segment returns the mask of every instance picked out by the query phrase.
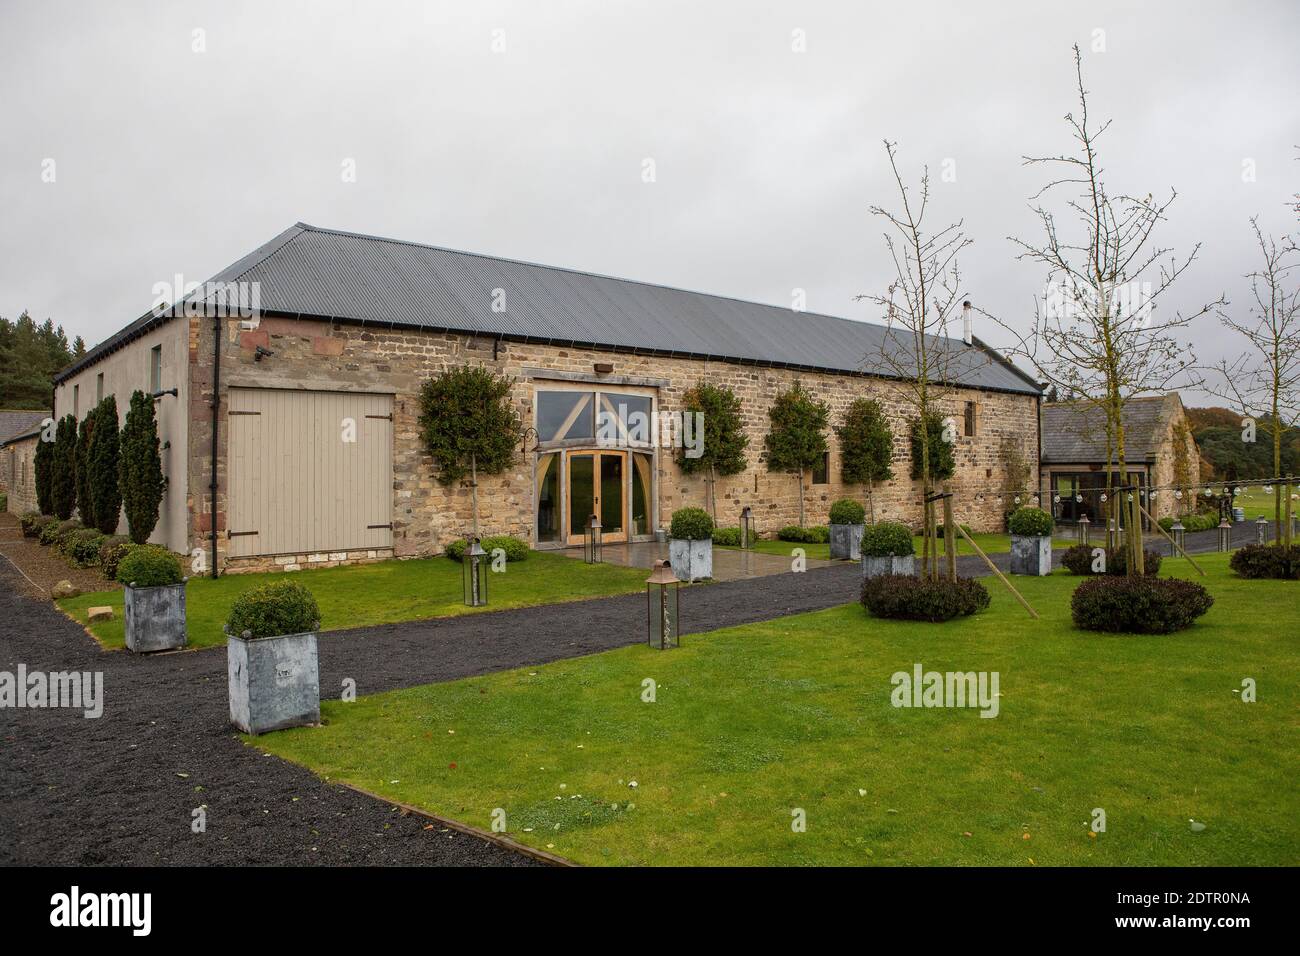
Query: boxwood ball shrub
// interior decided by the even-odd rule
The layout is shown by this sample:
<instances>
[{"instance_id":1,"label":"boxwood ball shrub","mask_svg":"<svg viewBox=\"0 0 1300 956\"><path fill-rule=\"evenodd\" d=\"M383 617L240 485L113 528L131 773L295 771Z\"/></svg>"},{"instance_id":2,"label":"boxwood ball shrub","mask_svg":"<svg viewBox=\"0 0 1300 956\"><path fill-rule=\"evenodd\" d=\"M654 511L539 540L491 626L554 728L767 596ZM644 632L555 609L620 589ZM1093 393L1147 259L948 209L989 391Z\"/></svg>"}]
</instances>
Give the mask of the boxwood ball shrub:
<instances>
[{"instance_id":1,"label":"boxwood ball shrub","mask_svg":"<svg viewBox=\"0 0 1300 956\"><path fill-rule=\"evenodd\" d=\"M800 543L829 543L829 526L819 525L803 527L792 525L782 528L778 533L778 538L784 541Z\"/></svg>"},{"instance_id":2,"label":"boxwood ball shrub","mask_svg":"<svg viewBox=\"0 0 1300 956\"><path fill-rule=\"evenodd\" d=\"M98 563L103 574L109 579L116 580L117 570L122 559L135 547L128 536L118 535L113 535L104 538L100 543Z\"/></svg>"},{"instance_id":3,"label":"boxwood ball shrub","mask_svg":"<svg viewBox=\"0 0 1300 956\"><path fill-rule=\"evenodd\" d=\"M489 556L498 548L505 552L506 562L517 562L525 560L529 557L530 551L526 542L516 537L505 535L487 536L481 540L480 545ZM466 539L458 538L449 543L446 548L446 555L456 562L463 562L464 553L468 545Z\"/></svg>"},{"instance_id":4,"label":"boxwood ball shrub","mask_svg":"<svg viewBox=\"0 0 1300 956\"><path fill-rule=\"evenodd\" d=\"M95 528L86 528L72 534L65 540L64 551L80 567L90 567L98 562L101 545L106 536Z\"/></svg>"},{"instance_id":5,"label":"boxwood ball shrub","mask_svg":"<svg viewBox=\"0 0 1300 956\"><path fill-rule=\"evenodd\" d=\"M298 582L285 580L254 587L238 596L233 603L226 624L226 634L253 639L311 632L320 628L320 613L316 600L310 591Z\"/></svg>"},{"instance_id":6,"label":"boxwood ball shrub","mask_svg":"<svg viewBox=\"0 0 1300 956\"><path fill-rule=\"evenodd\" d=\"M959 578L954 581L907 575L889 575L872 576L863 580L860 603L873 615L884 618L923 621L937 623L961 616L968 616L989 607L990 599L987 589L975 578Z\"/></svg>"},{"instance_id":7,"label":"boxwood ball shrub","mask_svg":"<svg viewBox=\"0 0 1300 956\"><path fill-rule=\"evenodd\" d=\"M1095 546L1080 544L1067 549L1062 557L1062 564L1070 572L1077 575L1089 576L1094 574L1093 566ZM1124 548L1106 550L1105 573L1111 575L1125 575L1127 571L1127 553ZM1144 574L1155 577L1158 573L1162 562L1162 556L1155 551L1144 549Z\"/></svg>"},{"instance_id":8,"label":"boxwood ball shrub","mask_svg":"<svg viewBox=\"0 0 1300 956\"><path fill-rule=\"evenodd\" d=\"M862 524L865 519L865 507L859 502L852 499L841 499L832 504L829 514L829 524L836 525L849 525Z\"/></svg>"},{"instance_id":9,"label":"boxwood ball shrub","mask_svg":"<svg viewBox=\"0 0 1300 956\"><path fill-rule=\"evenodd\" d=\"M122 558L117 567L117 580L121 583L140 588L154 587L178 584L182 581L182 571L178 558L165 548L157 545L138 545Z\"/></svg>"},{"instance_id":10,"label":"boxwood ball shrub","mask_svg":"<svg viewBox=\"0 0 1300 956\"><path fill-rule=\"evenodd\" d=\"M740 542L740 528L738 527L715 528L712 534L713 543L720 546L739 546Z\"/></svg>"},{"instance_id":11,"label":"boxwood ball shrub","mask_svg":"<svg viewBox=\"0 0 1300 956\"><path fill-rule=\"evenodd\" d=\"M892 555L901 557L914 554L913 537L909 528L901 523L889 522L881 522L865 528L861 545L861 553L868 556L879 557Z\"/></svg>"},{"instance_id":12,"label":"boxwood ball shrub","mask_svg":"<svg viewBox=\"0 0 1300 956\"><path fill-rule=\"evenodd\" d=\"M1232 554L1229 565L1232 570L1243 577L1253 579L1267 578L1286 579L1300 579L1300 546L1293 545L1290 549L1278 544L1264 545L1253 544L1242 547Z\"/></svg>"},{"instance_id":13,"label":"boxwood ball shrub","mask_svg":"<svg viewBox=\"0 0 1300 956\"><path fill-rule=\"evenodd\" d=\"M1022 507L1013 512L1008 523L1010 533L1019 536L1047 536L1051 534L1053 529L1053 519L1049 513L1041 509L1033 507Z\"/></svg>"},{"instance_id":14,"label":"boxwood ball shrub","mask_svg":"<svg viewBox=\"0 0 1300 956\"><path fill-rule=\"evenodd\" d=\"M670 527L670 537L679 540L707 540L711 538L714 526L713 518L704 509L693 507L678 509L672 516Z\"/></svg>"},{"instance_id":15,"label":"boxwood ball shrub","mask_svg":"<svg viewBox=\"0 0 1300 956\"><path fill-rule=\"evenodd\" d=\"M1214 604L1213 598L1204 587L1197 583L1176 578L1124 577L1105 575L1081 583L1075 590L1071 600L1072 619L1076 627L1084 630L1117 633L1166 634L1187 628Z\"/></svg>"}]
</instances>

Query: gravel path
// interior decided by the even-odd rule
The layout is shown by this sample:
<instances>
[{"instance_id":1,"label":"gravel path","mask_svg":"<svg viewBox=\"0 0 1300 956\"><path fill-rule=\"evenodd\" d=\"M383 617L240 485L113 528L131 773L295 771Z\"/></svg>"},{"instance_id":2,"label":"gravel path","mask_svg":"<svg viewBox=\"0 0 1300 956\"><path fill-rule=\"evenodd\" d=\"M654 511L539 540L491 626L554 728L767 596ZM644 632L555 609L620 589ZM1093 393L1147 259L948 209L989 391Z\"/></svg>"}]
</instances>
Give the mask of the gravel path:
<instances>
[{"instance_id":1,"label":"gravel path","mask_svg":"<svg viewBox=\"0 0 1300 956\"><path fill-rule=\"evenodd\" d=\"M146 658L100 651L79 626L60 613L8 563L0 559L0 670L92 670L104 672L104 717L89 720L72 710L0 709L0 864L316 864L533 865L535 861L470 836L437 828L363 795L322 782L309 772L244 746L229 728L225 683L226 657L221 648ZM590 654L644 640L645 595L635 594L548 606L321 634L321 684L324 695L334 697L345 677L356 680L358 693L366 694ZM806 572L684 588L680 597L685 635L835 606L857 600L858 567L846 564ZM1191 551L1217 548L1217 532L1187 537ZM988 573L979 557L962 556L958 571L969 576ZM191 833L192 810L206 806L207 833ZM1243 527L1240 540L1253 540L1253 529ZM993 556L1004 570L1009 556Z\"/></svg>"}]
</instances>

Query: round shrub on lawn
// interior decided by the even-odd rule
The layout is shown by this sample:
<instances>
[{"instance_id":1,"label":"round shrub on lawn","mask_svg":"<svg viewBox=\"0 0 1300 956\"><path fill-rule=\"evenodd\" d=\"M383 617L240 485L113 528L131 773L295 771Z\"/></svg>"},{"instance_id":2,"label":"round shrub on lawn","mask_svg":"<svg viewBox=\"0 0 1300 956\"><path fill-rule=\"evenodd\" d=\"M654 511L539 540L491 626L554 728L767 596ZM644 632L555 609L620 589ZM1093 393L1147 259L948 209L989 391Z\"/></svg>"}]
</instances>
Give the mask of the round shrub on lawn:
<instances>
[{"instance_id":1,"label":"round shrub on lawn","mask_svg":"<svg viewBox=\"0 0 1300 956\"><path fill-rule=\"evenodd\" d=\"M901 523L881 522L865 528L861 545L861 553L868 556L879 557L892 555L901 557L914 554L913 538L910 529Z\"/></svg>"},{"instance_id":2,"label":"round shrub on lawn","mask_svg":"<svg viewBox=\"0 0 1300 956\"><path fill-rule=\"evenodd\" d=\"M507 562L516 562L525 560L531 555L527 543L516 537L504 535L486 537L481 540L480 545L489 556L498 548L504 551ZM468 545L467 541L461 537L449 543L445 550L446 555L454 561L463 562L464 553Z\"/></svg>"},{"instance_id":3,"label":"round shrub on lawn","mask_svg":"<svg viewBox=\"0 0 1300 956\"><path fill-rule=\"evenodd\" d=\"M678 510L673 514L670 527L670 537L679 540L709 540L712 536L714 525L712 517L703 509L694 507L686 507Z\"/></svg>"},{"instance_id":4,"label":"round shrub on lawn","mask_svg":"<svg viewBox=\"0 0 1300 956\"><path fill-rule=\"evenodd\" d=\"M73 533L65 540L64 549L66 554L80 567L88 567L98 562L100 547L106 536L95 528L87 528Z\"/></svg>"},{"instance_id":5,"label":"round shrub on lawn","mask_svg":"<svg viewBox=\"0 0 1300 956\"><path fill-rule=\"evenodd\" d=\"M1084 582L1076 588L1071 600L1072 619L1076 627L1086 630L1116 633L1166 634L1187 628L1213 605L1214 599L1201 584L1176 578L1124 577L1105 575Z\"/></svg>"},{"instance_id":6,"label":"round shrub on lawn","mask_svg":"<svg viewBox=\"0 0 1300 956\"><path fill-rule=\"evenodd\" d=\"M1012 513L1008 523L1010 533L1019 536L1049 536L1052 532L1054 523L1050 514L1042 509L1031 507L1022 507Z\"/></svg>"},{"instance_id":7,"label":"round shrub on lawn","mask_svg":"<svg viewBox=\"0 0 1300 956\"><path fill-rule=\"evenodd\" d=\"M1087 576L1097 573L1093 571L1094 551L1098 546L1080 544L1067 549L1062 557L1062 565L1073 574ZM1127 574L1127 553L1124 548L1106 549L1105 574L1118 576ZM1144 549L1144 574L1148 576L1157 576L1162 562L1162 556L1155 551Z\"/></svg>"},{"instance_id":8,"label":"round shrub on lawn","mask_svg":"<svg viewBox=\"0 0 1300 956\"><path fill-rule=\"evenodd\" d=\"M109 579L116 580L117 570L122 559L135 547L128 536L120 535L107 536L101 541L98 558L98 563L103 574Z\"/></svg>"},{"instance_id":9,"label":"round shrub on lawn","mask_svg":"<svg viewBox=\"0 0 1300 956\"><path fill-rule=\"evenodd\" d=\"M136 547L120 560L117 569L117 579L120 583L139 588L146 588L179 584L182 580L182 571L178 558L165 548L157 545L142 545Z\"/></svg>"},{"instance_id":10,"label":"round shrub on lawn","mask_svg":"<svg viewBox=\"0 0 1300 956\"><path fill-rule=\"evenodd\" d=\"M1245 546L1232 553L1229 564L1230 568L1240 576L1252 579L1268 578L1285 579L1300 579L1300 546L1293 546L1289 549L1279 544L1263 545L1254 544Z\"/></svg>"},{"instance_id":11,"label":"round shrub on lawn","mask_svg":"<svg viewBox=\"0 0 1300 956\"><path fill-rule=\"evenodd\" d=\"M255 587L239 595L233 603L226 624L226 634L245 637L252 639L311 632L320 628L320 614L316 599L306 587L296 582L286 580Z\"/></svg>"},{"instance_id":12,"label":"round shrub on lawn","mask_svg":"<svg viewBox=\"0 0 1300 956\"><path fill-rule=\"evenodd\" d=\"M865 507L859 502L852 499L842 499L833 503L829 513L829 525L849 525L862 524L865 519Z\"/></svg>"},{"instance_id":13,"label":"round shrub on lawn","mask_svg":"<svg viewBox=\"0 0 1300 956\"><path fill-rule=\"evenodd\" d=\"M740 527L728 527L726 528L715 528L712 534L712 539L715 544L721 546L739 546L740 542Z\"/></svg>"},{"instance_id":14,"label":"round shrub on lawn","mask_svg":"<svg viewBox=\"0 0 1300 956\"><path fill-rule=\"evenodd\" d=\"M782 528L778 533L778 538L783 541L801 543L829 543L829 527L823 525L803 527L792 525Z\"/></svg>"},{"instance_id":15,"label":"round shrub on lawn","mask_svg":"<svg viewBox=\"0 0 1300 956\"><path fill-rule=\"evenodd\" d=\"M942 622L958 616L967 616L987 608L991 602L988 592L980 581L970 578L958 578L955 582L944 578L934 579L909 575L888 574L866 578L863 582L860 600L864 607L876 617L933 622Z\"/></svg>"}]
</instances>

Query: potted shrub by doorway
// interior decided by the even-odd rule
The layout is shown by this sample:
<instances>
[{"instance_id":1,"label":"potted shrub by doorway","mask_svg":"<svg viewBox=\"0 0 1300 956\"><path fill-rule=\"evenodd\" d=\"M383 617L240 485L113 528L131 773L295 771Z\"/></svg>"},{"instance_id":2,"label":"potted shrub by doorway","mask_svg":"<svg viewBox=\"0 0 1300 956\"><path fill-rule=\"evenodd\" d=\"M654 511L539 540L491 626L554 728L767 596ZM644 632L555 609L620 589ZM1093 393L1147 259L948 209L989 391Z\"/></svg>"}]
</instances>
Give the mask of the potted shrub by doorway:
<instances>
[{"instance_id":1,"label":"potted shrub by doorway","mask_svg":"<svg viewBox=\"0 0 1300 956\"><path fill-rule=\"evenodd\" d=\"M136 547L119 562L116 571L117 580L124 585L124 617L126 646L131 652L144 653L183 648L186 644L186 587L179 560L170 552L161 546L145 545Z\"/></svg>"},{"instance_id":2,"label":"potted shrub by doorway","mask_svg":"<svg viewBox=\"0 0 1300 956\"><path fill-rule=\"evenodd\" d=\"M1011 539L1010 570L1013 574L1044 576L1051 573L1052 565L1051 537L1054 524L1052 516L1042 509L1031 507L1022 507L1013 512L1008 522Z\"/></svg>"},{"instance_id":3,"label":"potted shrub by doorway","mask_svg":"<svg viewBox=\"0 0 1300 956\"><path fill-rule=\"evenodd\" d=\"M670 527L669 553L671 568L678 579L687 582L712 578L712 535L714 524L712 517L701 508L689 507L674 512Z\"/></svg>"},{"instance_id":4,"label":"potted shrub by doorway","mask_svg":"<svg viewBox=\"0 0 1300 956\"><path fill-rule=\"evenodd\" d=\"M829 533L830 555L831 559L850 560L859 560L861 556L861 544L864 528L865 510L862 504L851 499L840 499L833 504L829 513Z\"/></svg>"},{"instance_id":5,"label":"potted shrub by doorway","mask_svg":"<svg viewBox=\"0 0 1300 956\"><path fill-rule=\"evenodd\" d=\"M250 589L234 600L227 623L230 720L239 730L252 734L319 723L320 717L317 631L321 622L317 602L309 590L297 582L279 581Z\"/></svg>"},{"instance_id":6,"label":"potted shrub by doorway","mask_svg":"<svg viewBox=\"0 0 1300 956\"><path fill-rule=\"evenodd\" d=\"M914 544L910 529L904 524L892 522L881 522L864 528L861 543L861 557L862 577L868 578L886 574L901 575L914 575Z\"/></svg>"}]
</instances>

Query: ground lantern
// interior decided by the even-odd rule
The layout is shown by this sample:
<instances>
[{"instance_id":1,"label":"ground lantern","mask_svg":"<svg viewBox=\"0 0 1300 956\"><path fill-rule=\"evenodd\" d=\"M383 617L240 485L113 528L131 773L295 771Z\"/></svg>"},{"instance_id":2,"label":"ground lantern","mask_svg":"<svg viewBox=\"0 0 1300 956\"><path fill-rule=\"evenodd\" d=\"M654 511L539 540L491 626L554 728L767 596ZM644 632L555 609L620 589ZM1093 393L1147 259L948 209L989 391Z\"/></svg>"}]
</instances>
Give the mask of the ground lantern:
<instances>
[{"instance_id":1,"label":"ground lantern","mask_svg":"<svg viewBox=\"0 0 1300 956\"><path fill-rule=\"evenodd\" d=\"M752 508L749 505L742 508L740 519L740 547L745 550L752 549L754 542L754 525Z\"/></svg>"},{"instance_id":2,"label":"ground lantern","mask_svg":"<svg viewBox=\"0 0 1300 956\"><path fill-rule=\"evenodd\" d=\"M487 555L481 545L479 538L471 536L467 539L467 543L462 562L463 598L466 605L472 607L487 605L487 574L488 566Z\"/></svg>"},{"instance_id":3,"label":"ground lantern","mask_svg":"<svg viewBox=\"0 0 1300 956\"><path fill-rule=\"evenodd\" d=\"M587 564L602 563L602 527L598 515L592 513L584 529L584 559Z\"/></svg>"},{"instance_id":4,"label":"ground lantern","mask_svg":"<svg viewBox=\"0 0 1300 956\"><path fill-rule=\"evenodd\" d=\"M679 606L680 583L673 572L669 561L661 560L655 562L653 572L646 582L647 602L648 643L650 647L662 650L679 647Z\"/></svg>"},{"instance_id":5,"label":"ground lantern","mask_svg":"<svg viewBox=\"0 0 1300 956\"><path fill-rule=\"evenodd\" d=\"M1184 542L1185 540L1185 528L1180 520L1176 518L1171 527L1173 546L1171 549L1171 556L1181 552L1185 550Z\"/></svg>"},{"instance_id":6,"label":"ground lantern","mask_svg":"<svg viewBox=\"0 0 1300 956\"><path fill-rule=\"evenodd\" d=\"M1232 526L1228 520L1224 517L1218 526L1219 534L1219 551L1227 553L1230 549L1230 542Z\"/></svg>"}]
</instances>

